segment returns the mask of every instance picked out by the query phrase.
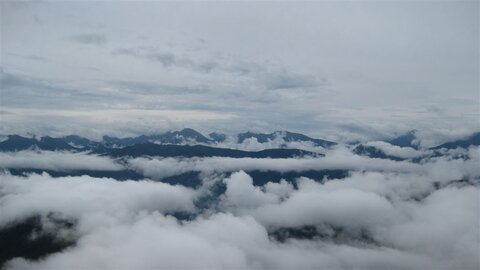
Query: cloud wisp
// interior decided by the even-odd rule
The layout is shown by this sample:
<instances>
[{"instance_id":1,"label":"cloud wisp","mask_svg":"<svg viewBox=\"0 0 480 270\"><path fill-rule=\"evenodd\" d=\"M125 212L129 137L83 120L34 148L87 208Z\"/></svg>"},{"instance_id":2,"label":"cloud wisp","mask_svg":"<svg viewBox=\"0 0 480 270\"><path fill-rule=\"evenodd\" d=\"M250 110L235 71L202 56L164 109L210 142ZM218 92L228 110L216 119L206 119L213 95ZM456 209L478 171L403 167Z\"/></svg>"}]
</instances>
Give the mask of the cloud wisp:
<instances>
[{"instance_id":1,"label":"cloud wisp","mask_svg":"<svg viewBox=\"0 0 480 270\"><path fill-rule=\"evenodd\" d=\"M72 36L68 38L67 39L73 42L76 42L82 44L87 44L99 45L103 44L107 42L107 39L105 35L99 34L91 33L89 34L83 34Z\"/></svg>"}]
</instances>

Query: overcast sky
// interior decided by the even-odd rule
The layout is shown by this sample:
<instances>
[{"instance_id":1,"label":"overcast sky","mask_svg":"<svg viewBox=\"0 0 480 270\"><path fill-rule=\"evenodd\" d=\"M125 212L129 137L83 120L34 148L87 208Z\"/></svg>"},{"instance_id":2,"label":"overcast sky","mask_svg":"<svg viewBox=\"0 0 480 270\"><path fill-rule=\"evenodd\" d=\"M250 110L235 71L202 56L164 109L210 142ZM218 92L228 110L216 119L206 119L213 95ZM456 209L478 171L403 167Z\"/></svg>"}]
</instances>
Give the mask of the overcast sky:
<instances>
[{"instance_id":1,"label":"overcast sky","mask_svg":"<svg viewBox=\"0 0 480 270\"><path fill-rule=\"evenodd\" d=\"M330 138L341 138L355 133L377 137L414 128L454 134L467 133L479 129L479 2L348 2L268 3L264 2L226 3L99 2L101 1L20 3L1 1L1 52L0 133L46 133L54 135L63 133L128 135L161 131L172 128L193 127L205 132L216 130L227 132L287 129Z\"/></svg>"}]
</instances>

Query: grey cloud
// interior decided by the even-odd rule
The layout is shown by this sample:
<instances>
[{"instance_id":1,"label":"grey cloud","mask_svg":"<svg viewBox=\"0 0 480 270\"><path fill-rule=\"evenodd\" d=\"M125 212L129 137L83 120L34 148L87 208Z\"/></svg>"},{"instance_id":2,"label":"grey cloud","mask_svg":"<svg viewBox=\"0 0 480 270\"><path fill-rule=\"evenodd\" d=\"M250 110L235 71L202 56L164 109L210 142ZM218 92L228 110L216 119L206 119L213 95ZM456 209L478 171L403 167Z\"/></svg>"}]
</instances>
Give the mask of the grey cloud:
<instances>
[{"instance_id":1,"label":"grey cloud","mask_svg":"<svg viewBox=\"0 0 480 270\"><path fill-rule=\"evenodd\" d=\"M218 63L212 60L206 60L208 61L203 61L197 64L197 69L205 73L208 73L218 68Z\"/></svg>"},{"instance_id":2,"label":"grey cloud","mask_svg":"<svg viewBox=\"0 0 480 270\"><path fill-rule=\"evenodd\" d=\"M81 34L68 37L68 40L78 43L83 44L101 45L107 42L108 41L105 35L103 34L90 33L88 34Z\"/></svg>"},{"instance_id":3,"label":"grey cloud","mask_svg":"<svg viewBox=\"0 0 480 270\"><path fill-rule=\"evenodd\" d=\"M82 93L76 93L67 88L59 86L59 85L47 80L44 80L21 74L16 74L2 71L0 74L0 83L2 90L2 105L10 107L13 106L23 107L36 106L44 107L53 104L59 105L58 99L65 99L67 95L82 95Z\"/></svg>"},{"instance_id":4,"label":"grey cloud","mask_svg":"<svg viewBox=\"0 0 480 270\"><path fill-rule=\"evenodd\" d=\"M199 58L198 56L185 53L181 54L168 51L164 51L154 48L135 48L131 49L123 48L118 48L112 51L112 55L126 55L161 63L163 67L167 68L174 67L187 68L199 73L209 73L214 71L228 74L231 76L244 76L252 78L260 82L261 86L271 90L282 89L310 88L325 85L327 81L318 78L312 75L296 73L276 64L265 62L241 61L227 57L218 57L210 56L206 59Z\"/></svg>"},{"instance_id":5,"label":"grey cloud","mask_svg":"<svg viewBox=\"0 0 480 270\"><path fill-rule=\"evenodd\" d=\"M2 107L49 107L64 106L76 110L85 110L85 104L97 109L113 106L128 108L157 108L182 109L198 107L221 113L228 112L239 116L235 128L276 129L296 129L301 132L321 134L346 139L378 139L411 128L449 132L456 135L479 128L477 109L478 69L478 44L477 3L388 3L382 4L334 3L255 3L256 8L240 3L197 5L195 14L184 4L125 2L117 5L89 3L42 3L30 4L28 8L15 8L15 4L5 2L2 23L5 54L1 63L10 72L32 74L44 81L69 81L76 93L68 92L68 98L59 98L57 93L50 95L47 87L41 92L49 98L26 91L17 93L17 98L11 100L9 91L2 91ZM201 95L177 97L167 96L144 97L142 91L126 96L113 91L106 95L92 95L92 91L100 93L110 86L101 83L121 80L143 82L148 81L178 87L198 85L211 92ZM27 61L9 54L43 57L50 61ZM213 129L225 129L225 121L210 124ZM27 122L10 126L10 133L15 133L18 126L29 127ZM30 22L32 13L42 21L42 25ZM363 127L359 129L341 125L350 123ZM186 126L185 122L171 120L174 125ZM93 100L113 98L117 100L99 102ZM50 126L51 119L44 119L42 124ZM78 46L78 44L99 44L103 46ZM97 67L101 73L84 68ZM406 22L402 19L407 15L412 19ZM86 92L91 95L88 102Z\"/></svg>"},{"instance_id":6,"label":"grey cloud","mask_svg":"<svg viewBox=\"0 0 480 270\"><path fill-rule=\"evenodd\" d=\"M179 53L168 51L164 51L154 48L146 47L148 48L140 47L130 49L124 48L119 48L112 50L111 54L116 56L127 55L146 60L160 63L164 68L173 68L173 67L190 69L194 71L204 73L208 73L217 68L218 64L213 59L207 60L196 59L195 55L180 55Z\"/></svg>"},{"instance_id":7,"label":"grey cloud","mask_svg":"<svg viewBox=\"0 0 480 270\"><path fill-rule=\"evenodd\" d=\"M42 84L39 80L35 80L5 72L1 69L0 76L0 84L2 87L4 89L12 87L22 86L26 86L35 87L40 85L38 84Z\"/></svg>"},{"instance_id":8,"label":"grey cloud","mask_svg":"<svg viewBox=\"0 0 480 270\"><path fill-rule=\"evenodd\" d=\"M154 54L151 54L146 56L146 57L159 62L165 67L169 67L175 64L178 64L177 60L174 54L170 53L158 53Z\"/></svg>"},{"instance_id":9,"label":"grey cloud","mask_svg":"<svg viewBox=\"0 0 480 270\"><path fill-rule=\"evenodd\" d=\"M365 140L365 138L372 139L380 139L388 137L388 134L372 127L370 126L363 125L358 123L340 123L335 125L346 134L343 135L345 141L346 140L353 140L358 139Z\"/></svg>"},{"instance_id":10,"label":"grey cloud","mask_svg":"<svg viewBox=\"0 0 480 270\"><path fill-rule=\"evenodd\" d=\"M112 81L107 83L111 84L110 85L118 87L122 90L128 91L133 93L146 94L163 94L172 95L195 94L207 94L210 90L205 88L200 87L184 86L166 85L158 83L153 83L137 81Z\"/></svg>"},{"instance_id":11,"label":"grey cloud","mask_svg":"<svg viewBox=\"0 0 480 270\"><path fill-rule=\"evenodd\" d=\"M112 55L127 55L139 58L157 62L162 63L163 67L167 68L172 66L181 64L179 60L175 54L170 52L160 52L154 49L150 48L145 48L147 49L141 48L130 49L122 48L117 48L112 51Z\"/></svg>"},{"instance_id":12,"label":"grey cloud","mask_svg":"<svg viewBox=\"0 0 480 270\"><path fill-rule=\"evenodd\" d=\"M48 61L48 59L44 57L35 55L28 55L16 54L12 54L12 53L8 55L11 55L20 58L22 58L28 60L38 61L43 62Z\"/></svg>"},{"instance_id":13,"label":"grey cloud","mask_svg":"<svg viewBox=\"0 0 480 270\"><path fill-rule=\"evenodd\" d=\"M98 89L85 88L80 85L72 84L71 82L63 80L58 81L42 79L26 74L0 71L0 84L2 93L2 105L9 108L20 108L35 109L39 108L52 109L72 108L72 106L78 109L88 107L93 107L104 106L104 100L108 99L112 100L112 93L107 91L102 91ZM117 102L121 102L127 100L132 100L130 96L117 91L117 95L114 97Z\"/></svg>"},{"instance_id":14,"label":"grey cloud","mask_svg":"<svg viewBox=\"0 0 480 270\"><path fill-rule=\"evenodd\" d=\"M276 73L266 74L260 78L264 83L268 89L276 90L277 89L286 89L305 88L309 88L314 87L321 86L325 84L325 82L316 78L312 76L290 73L284 70L282 70Z\"/></svg>"},{"instance_id":15,"label":"grey cloud","mask_svg":"<svg viewBox=\"0 0 480 270\"><path fill-rule=\"evenodd\" d=\"M131 49L121 48L117 48L113 50L112 50L111 54L114 55L135 55L135 52Z\"/></svg>"},{"instance_id":16,"label":"grey cloud","mask_svg":"<svg viewBox=\"0 0 480 270\"><path fill-rule=\"evenodd\" d=\"M99 141L103 135L122 137L136 136L142 134L156 134L165 132L171 130L178 130L187 127L203 130L206 126L210 126L219 121L223 121L230 124L236 116L227 112L220 113L203 110L171 110L160 107L152 109L130 109L120 106L117 108L107 108L103 110L94 110L90 108L89 111L80 110L70 111L65 108L35 109L15 109L9 110L10 114L2 115L2 124L0 127L0 134L12 134L12 130L16 130L18 135L25 134L35 134L39 136L49 135L56 137L75 134ZM98 99L97 101L109 100L106 92L105 99ZM82 99L78 98L77 102L82 102ZM88 108L89 104L85 104Z\"/></svg>"}]
</instances>

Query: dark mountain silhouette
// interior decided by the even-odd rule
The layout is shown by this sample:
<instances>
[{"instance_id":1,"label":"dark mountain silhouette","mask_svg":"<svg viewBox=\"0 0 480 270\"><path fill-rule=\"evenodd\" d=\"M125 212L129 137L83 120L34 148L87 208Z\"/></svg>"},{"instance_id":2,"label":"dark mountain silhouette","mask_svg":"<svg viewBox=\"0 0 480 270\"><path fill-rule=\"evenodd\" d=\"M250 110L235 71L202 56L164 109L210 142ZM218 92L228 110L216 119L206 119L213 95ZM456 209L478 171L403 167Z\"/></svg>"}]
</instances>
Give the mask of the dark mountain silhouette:
<instances>
[{"instance_id":1,"label":"dark mountain silhouette","mask_svg":"<svg viewBox=\"0 0 480 270\"><path fill-rule=\"evenodd\" d=\"M309 141L314 143L314 145L318 146L327 147L335 145L337 143L325 140L312 138L305 135L299 133L295 133L286 131L282 137L283 137L285 141L290 142L307 142Z\"/></svg>"},{"instance_id":2,"label":"dark mountain silhouette","mask_svg":"<svg viewBox=\"0 0 480 270\"><path fill-rule=\"evenodd\" d=\"M141 136L136 137L120 138L107 136L103 136L102 140L102 144L108 147L122 147L134 145L139 144L146 143L150 141L152 136L147 136L143 135Z\"/></svg>"},{"instance_id":3,"label":"dark mountain silhouette","mask_svg":"<svg viewBox=\"0 0 480 270\"><path fill-rule=\"evenodd\" d=\"M30 149L34 148L38 148L44 150L74 150L75 148L70 145L61 138L43 137L39 140L32 138L28 138L16 135L9 135L7 140L0 142L0 151L18 151Z\"/></svg>"},{"instance_id":4,"label":"dark mountain silhouette","mask_svg":"<svg viewBox=\"0 0 480 270\"><path fill-rule=\"evenodd\" d=\"M213 141L218 143L219 142L223 142L225 141L227 137L226 135L222 133L213 132L209 134L209 136L212 140Z\"/></svg>"},{"instance_id":5,"label":"dark mountain silhouette","mask_svg":"<svg viewBox=\"0 0 480 270\"><path fill-rule=\"evenodd\" d=\"M316 146L329 147L334 145L337 143L329 141L320 139L311 138L305 135L299 133L295 133L287 131L277 131L269 134L259 133L247 132L238 134L238 142L241 143L247 139L254 138L260 143L265 143L269 141L273 140L278 137L282 138L285 142L312 142Z\"/></svg>"},{"instance_id":6,"label":"dark mountain silhouette","mask_svg":"<svg viewBox=\"0 0 480 270\"><path fill-rule=\"evenodd\" d=\"M76 148L70 145L62 139L60 138L54 138L47 136L41 138L37 145L38 148L45 150L52 150L50 151L57 150L73 150Z\"/></svg>"},{"instance_id":7,"label":"dark mountain silhouette","mask_svg":"<svg viewBox=\"0 0 480 270\"><path fill-rule=\"evenodd\" d=\"M367 156L371 158L390 159L390 160L401 161L405 159L399 157L388 155L383 151L373 146L369 146L361 144L353 148L353 152L358 155L365 156Z\"/></svg>"},{"instance_id":8,"label":"dark mountain silhouette","mask_svg":"<svg viewBox=\"0 0 480 270\"><path fill-rule=\"evenodd\" d=\"M463 148L467 148L471 146L479 146L480 144L480 132L476 132L467 138L445 143L431 148L430 149L434 150L443 148L450 149Z\"/></svg>"},{"instance_id":9,"label":"dark mountain silhouette","mask_svg":"<svg viewBox=\"0 0 480 270\"><path fill-rule=\"evenodd\" d=\"M150 135L149 136L143 135L136 137L120 138L105 136L103 138L103 144L109 147L115 146L118 147L130 146L138 144L142 144L152 142L157 142L163 144L181 144L189 142L198 143L204 143L206 144L214 141L210 139L193 129L186 128L179 131L167 132L162 134Z\"/></svg>"},{"instance_id":10,"label":"dark mountain silhouette","mask_svg":"<svg viewBox=\"0 0 480 270\"><path fill-rule=\"evenodd\" d=\"M243 158L247 157L256 158L287 158L307 156L321 156L321 154L295 149L270 149L254 152L223 148L219 148L200 145L162 145L151 143L146 143L115 149L108 149L106 153L101 153L117 157L126 156L136 157L143 156L175 157L222 157Z\"/></svg>"},{"instance_id":11,"label":"dark mountain silhouette","mask_svg":"<svg viewBox=\"0 0 480 270\"><path fill-rule=\"evenodd\" d=\"M31 148L33 148L38 142L36 139L32 138L28 138L17 135L9 135L5 141L0 142L0 150L3 151L16 151L25 150Z\"/></svg>"},{"instance_id":12,"label":"dark mountain silhouette","mask_svg":"<svg viewBox=\"0 0 480 270\"><path fill-rule=\"evenodd\" d=\"M93 144L97 144L99 142L95 142L90 140L86 138L75 135L70 135L60 138L67 143L70 144L72 144L79 147L85 147L89 146Z\"/></svg>"},{"instance_id":13,"label":"dark mountain silhouette","mask_svg":"<svg viewBox=\"0 0 480 270\"><path fill-rule=\"evenodd\" d=\"M45 218L39 215L35 215L22 220L12 223L0 228L0 269L4 269L5 263L9 260L17 257L21 257L32 260L38 260L52 253L59 252L70 246L75 245L75 239L71 239L61 238L55 235L56 229L72 229L75 225L75 221L56 218L49 214ZM49 223L54 228L50 231L45 230L43 224L47 218ZM38 237L31 237L35 235Z\"/></svg>"},{"instance_id":14,"label":"dark mountain silhouette","mask_svg":"<svg viewBox=\"0 0 480 270\"><path fill-rule=\"evenodd\" d=\"M189 139L199 143L207 143L211 142L211 139L208 138L199 132L193 129L189 128L184 128L184 129L180 131L172 132L171 134L176 137L180 136L186 139Z\"/></svg>"},{"instance_id":15,"label":"dark mountain silhouette","mask_svg":"<svg viewBox=\"0 0 480 270\"><path fill-rule=\"evenodd\" d=\"M82 170L53 170L45 169L23 168L9 168L8 170L10 174L20 176L32 173L40 174L44 172L48 174L53 177L79 176L86 175L93 177L100 178L111 178L122 181L125 180L139 180L147 178L142 175L132 170L117 170L113 171L103 170L90 170L86 169Z\"/></svg>"},{"instance_id":16,"label":"dark mountain silhouette","mask_svg":"<svg viewBox=\"0 0 480 270\"><path fill-rule=\"evenodd\" d=\"M238 143L243 143L246 139L255 138L260 143L265 143L271 140L275 139L275 137L274 133L268 134L258 133L248 132L244 132L246 133L241 133L237 135L238 139Z\"/></svg>"},{"instance_id":17,"label":"dark mountain silhouette","mask_svg":"<svg viewBox=\"0 0 480 270\"><path fill-rule=\"evenodd\" d=\"M98 154L118 157L125 156L137 157L142 156L177 157L211 157L215 156L224 157L232 157L239 158L243 157L262 158L286 158L306 156L321 156L321 154L295 149L268 149L255 152L201 145L185 145L167 144L145 143L140 143L129 146L117 147L108 146L79 137L73 137L69 136L61 138L43 137L39 140L32 138L27 138L16 135L9 135L6 141L0 142L0 151L17 151L31 149L49 150L86 151ZM71 146L69 143L81 143L83 147L81 148ZM137 137L138 141L142 141L141 137ZM190 133L191 136L196 133Z\"/></svg>"},{"instance_id":18,"label":"dark mountain silhouette","mask_svg":"<svg viewBox=\"0 0 480 270\"><path fill-rule=\"evenodd\" d=\"M419 144L415 143L416 137L416 130L411 130L411 131L396 138L386 141L387 142L393 145L401 147L410 147L418 150L418 145Z\"/></svg>"},{"instance_id":19,"label":"dark mountain silhouette","mask_svg":"<svg viewBox=\"0 0 480 270\"><path fill-rule=\"evenodd\" d=\"M187 144L192 145L198 144L211 145L225 141L227 137L225 134L213 132L207 137L193 129L187 128L178 131L171 131L160 134L121 138L108 136L103 136L102 141L95 141L76 135L70 135L58 138L54 138L46 136L39 139L23 137L18 135L9 135L5 141L0 142L0 151L15 151L36 148L44 150L76 150L80 151L93 150L96 152L102 151L106 152L111 148L121 148L149 143L179 145L183 145ZM317 146L327 147L337 144L333 142L320 139L315 139L299 133L277 131L277 132L266 134L248 132L238 134L238 140L240 143L249 138L256 138L260 143L264 143L281 136L285 142L311 142Z\"/></svg>"}]
</instances>

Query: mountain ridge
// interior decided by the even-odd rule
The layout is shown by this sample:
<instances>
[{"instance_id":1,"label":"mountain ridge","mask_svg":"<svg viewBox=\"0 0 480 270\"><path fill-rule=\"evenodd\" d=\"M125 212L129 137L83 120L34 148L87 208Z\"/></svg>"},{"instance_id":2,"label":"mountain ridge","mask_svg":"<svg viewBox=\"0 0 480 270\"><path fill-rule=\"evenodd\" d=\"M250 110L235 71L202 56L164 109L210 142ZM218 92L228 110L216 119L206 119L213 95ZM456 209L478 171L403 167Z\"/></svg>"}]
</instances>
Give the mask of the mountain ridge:
<instances>
[{"instance_id":1,"label":"mountain ridge","mask_svg":"<svg viewBox=\"0 0 480 270\"><path fill-rule=\"evenodd\" d=\"M280 139L277 149L288 149L287 143L292 142L306 143L326 148L330 148L338 143L321 139L313 138L303 134L286 131L277 131L270 133L257 133L249 131L238 134L232 137L236 139L233 143L224 133L212 132L206 136L195 130L190 128L186 128L179 131L170 131L159 134L120 138L104 135L101 141L97 141L76 135L70 135L56 138L48 136L38 138L34 137L26 137L14 134L5 136L7 138L0 142L0 151L14 151L32 149L37 148L43 150L57 150L80 151L91 150L97 152L106 151L106 149L119 148L143 144L172 145L202 145L220 148L226 148L231 143L241 144L250 139L254 139L260 143L267 143ZM433 150L446 149L453 149L459 147L464 148L480 145L480 132L475 132L469 136L461 139L446 142L442 144L425 149ZM385 140L383 141L395 146L404 147L410 147L417 150L419 149L418 139L416 135L417 131L413 130L392 139ZM356 149L360 152L374 149ZM227 144L224 143L228 140Z\"/></svg>"}]
</instances>

